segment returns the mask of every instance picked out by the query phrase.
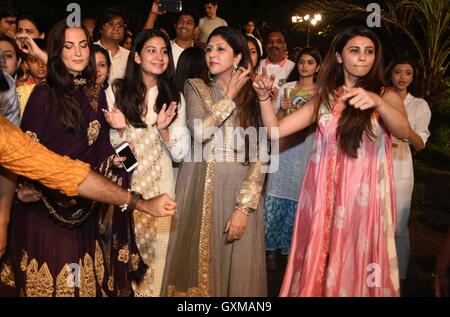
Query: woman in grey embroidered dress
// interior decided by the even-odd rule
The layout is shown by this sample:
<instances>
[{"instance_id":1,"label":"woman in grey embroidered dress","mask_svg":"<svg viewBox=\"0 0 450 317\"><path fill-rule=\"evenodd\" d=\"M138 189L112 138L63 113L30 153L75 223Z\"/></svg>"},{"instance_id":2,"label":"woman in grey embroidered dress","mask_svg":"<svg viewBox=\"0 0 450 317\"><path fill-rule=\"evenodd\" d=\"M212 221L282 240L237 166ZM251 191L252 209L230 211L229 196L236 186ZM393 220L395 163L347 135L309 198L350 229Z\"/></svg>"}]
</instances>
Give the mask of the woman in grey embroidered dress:
<instances>
[{"instance_id":1,"label":"woman in grey embroidered dress","mask_svg":"<svg viewBox=\"0 0 450 317\"><path fill-rule=\"evenodd\" d=\"M260 120L256 96L249 80L251 70L249 53L245 39L237 30L227 27L219 27L209 36L205 58L213 81L208 85L198 79L188 80L185 85L188 127L193 135L192 151L193 157L189 156L182 164L177 182L176 193L179 214L173 219L163 291L170 296L265 296L267 292L264 250L264 224L260 204L260 198L264 178L263 165L258 156L253 155L256 150L250 148L257 143L256 136L252 134L247 142L242 134L232 135L236 128L258 128ZM234 146L233 138L238 139L238 147Z\"/></svg>"}]
</instances>

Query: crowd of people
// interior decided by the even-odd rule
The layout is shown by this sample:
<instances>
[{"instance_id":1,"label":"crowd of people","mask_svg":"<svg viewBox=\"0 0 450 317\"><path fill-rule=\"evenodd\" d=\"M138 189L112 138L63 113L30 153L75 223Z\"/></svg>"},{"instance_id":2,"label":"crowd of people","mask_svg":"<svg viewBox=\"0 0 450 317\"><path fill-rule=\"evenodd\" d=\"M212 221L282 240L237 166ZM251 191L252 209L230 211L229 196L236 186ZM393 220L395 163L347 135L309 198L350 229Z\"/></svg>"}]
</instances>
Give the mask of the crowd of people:
<instances>
[{"instance_id":1,"label":"crowd of people","mask_svg":"<svg viewBox=\"0 0 450 317\"><path fill-rule=\"evenodd\" d=\"M195 11L184 8L177 16L174 39L156 25L163 12L155 0L140 33L132 34L127 28L127 18L117 8L105 8L97 18L83 17L81 26L69 26L64 19L47 30L33 15L21 15L4 5L0 10L1 89L0 120L0 296L189 296L254 297L267 296L267 270L280 270L277 257L289 257L279 296L400 296L407 274L410 249L408 225L414 181L411 148L417 152L426 147L431 112L426 100L413 96L410 90L417 68L409 56L400 57L384 69L381 43L374 31L362 26L349 27L335 36L323 58L315 47L304 47L290 60L285 30L271 29L262 39L254 19L245 20L242 31L230 26L217 15L218 1L204 1L205 16L200 19ZM115 150L128 142L139 164L132 172L123 168L127 158L119 156ZM436 294L441 294L447 270L446 256L442 256L435 278Z\"/></svg>"}]
</instances>

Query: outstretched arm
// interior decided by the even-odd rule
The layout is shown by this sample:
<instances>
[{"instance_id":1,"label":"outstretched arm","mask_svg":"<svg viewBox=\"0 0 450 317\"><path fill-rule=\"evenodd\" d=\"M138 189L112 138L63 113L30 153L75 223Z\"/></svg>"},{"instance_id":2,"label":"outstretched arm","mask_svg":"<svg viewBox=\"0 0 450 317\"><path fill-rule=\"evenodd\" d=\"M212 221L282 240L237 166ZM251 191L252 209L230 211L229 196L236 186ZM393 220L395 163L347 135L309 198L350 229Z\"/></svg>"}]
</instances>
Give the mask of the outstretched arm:
<instances>
[{"instance_id":1,"label":"outstretched arm","mask_svg":"<svg viewBox=\"0 0 450 317\"><path fill-rule=\"evenodd\" d=\"M97 173L91 170L86 178L78 187L78 194L83 197L92 200L105 203L117 205L122 205L126 203L128 199L128 192L121 187L111 182ZM151 215L155 217L168 216L174 215L176 210L176 204L166 193L148 200L140 199L137 204L136 209L143 212Z\"/></svg>"},{"instance_id":2,"label":"outstretched arm","mask_svg":"<svg viewBox=\"0 0 450 317\"><path fill-rule=\"evenodd\" d=\"M14 173L39 181L48 187L59 190L69 196L79 195L92 200L118 205L124 205L128 200L128 192L124 189L91 170L87 164L64 157L50 151L40 144L28 137L0 115L0 165ZM176 203L168 195L164 194L149 200L139 200L136 209L154 216L166 216L175 214Z\"/></svg>"},{"instance_id":3,"label":"outstretched arm","mask_svg":"<svg viewBox=\"0 0 450 317\"><path fill-rule=\"evenodd\" d=\"M164 14L166 12L160 12L159 9L159 0L155 0L154 2L153 0L152 6L149 13L146 21L143 28L144 30L147 29L154 29L155 27L156 21L158 17L158 15Z\"/></svg>"},{"instance_id":4,"label":"outstretched arm","mask_svg":"<svg viewBox=\"0 0 450 317\"><path fill-rule=\"evenodd\" d=\"M48 64L48 56L47 52L46 52L39 48L39 47L31 37L30 35L26 34L21 34L17 36L17 38L16 42L19 48L23 53L37 57L40 60L45 64Z\"/></svg>"},{"instance_id":5,"label":"outstretched arm","mask_svg":"<svg viewBox=\"0 0 450 317\"><path fill-rule=\"evenodd\" d=\"M373 107L377 111L386 127L391 134L398 139L408 139L410 127L404 106L400 96L391 89L387 89L381 97L375 93L366 90L360 87L358 88L350 88L344 87L345 94L341 98L343 101L348 100L349 104L354 107L361 110L369 109Z\"/></svg>"},{"instance_id":6,"label":"outstretched arm","mask_svg":"<svg viewBox=\"0 0 450 317\"><path fill-rule=\"evenodd\" d=\"M261 113L262 119L264 126L268 128L267 132L270 139L280 139L306 128L312 124L315 120L316 114L314 102L313 98L293 113L280 120L279 121L273 108L270 98L268 101L260 101ZM278 133L276 133L276 129L278 129Z\"/></svg>"},{"instance_id":7,"label":"outstretched arm","mask_svg":"<svg viewBox=\"0 0 450 317\"><path fill-rule=\"evenodd\" d=\"M313 98L302 107L293 113L280 120L277 117L270 94L272 88L274 77L268 77L263 69L263 75L258 75L253 84L253 86L258 96L263 124L268 130L267 132L270 139L282 138L301 130L307 127L313 123L315 119L315 103Z\"/></svg>"}]
</instances>

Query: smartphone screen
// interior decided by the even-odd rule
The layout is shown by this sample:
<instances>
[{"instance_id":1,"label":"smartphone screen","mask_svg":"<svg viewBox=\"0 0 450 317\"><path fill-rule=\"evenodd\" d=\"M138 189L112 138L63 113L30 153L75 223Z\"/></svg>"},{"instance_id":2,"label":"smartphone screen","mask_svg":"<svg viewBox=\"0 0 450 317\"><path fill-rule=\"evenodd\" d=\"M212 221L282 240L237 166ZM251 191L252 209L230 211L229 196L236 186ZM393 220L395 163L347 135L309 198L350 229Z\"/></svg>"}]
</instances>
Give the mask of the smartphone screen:
<instances>
[{"instance_id":1,"label":"smartphone screen","mask_svg":"<svg viewBox=\"0 0 450 317\"><path fill-rule=\"evenodd\" d=\"M136 166L138 162L133 153L129 145L126 145L126 146L118 150L117 153L120 157L126 157L126 161L122 162L125 167L127 170L128 171L132 169Z\"/></svg>"},{"instance_id":2,"label":"smartphone screen","mask_svg":"<svg viewBox=\"0 0 450 317\"><path fill-rule=\"evenodd\" d=\"M182 11L182 1L180 0L160 0L159 2L159 6L161 11L165 11L178 13Z\"/></svg>"}]
</instances>

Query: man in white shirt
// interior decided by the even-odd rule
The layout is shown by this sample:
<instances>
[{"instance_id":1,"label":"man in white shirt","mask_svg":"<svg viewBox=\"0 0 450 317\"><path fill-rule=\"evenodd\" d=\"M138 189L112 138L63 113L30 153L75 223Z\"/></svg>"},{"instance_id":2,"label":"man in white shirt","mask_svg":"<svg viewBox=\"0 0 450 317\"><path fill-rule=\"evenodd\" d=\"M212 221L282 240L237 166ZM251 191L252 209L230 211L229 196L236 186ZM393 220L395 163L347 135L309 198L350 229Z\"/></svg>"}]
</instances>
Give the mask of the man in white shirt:
<instances>
[{"instance_id":1,"label":"man in white shirt","mask_svg":"<svg viewBox=\"0 0 450 317\"><path fill-rule=\"evenodd\" d=\"M175 39L171 40L171 45L174 62L175 69L176 69L179 57L184 50L194 45L194 40L195 30L198 25L198 17L196 13L192 10L184 9L179 15L177 20L175 24L175 31L176 35ZM165 13L160 12L158 6L158 1L155 1L149 14L146 22L143 29L153 29L155 26L157 16Z\"/></svg>"},{"instance_id":2,"label":"man in white shirt","mask_svg":"<svg viewBox=\"0 0 450 317\"><path fill-rule=\"evenodd\" d=\"M124 37L126 27L125 18L119 10L114 8L108 8L103 13L101 17L97 20L94 32L94 36L98 41L94 43L103 47L109 52L112 65L110 69L109 80L110 85L115 79L120 79L124 77L128 58L130 51L120 46L120 44Z\"/></svg>"},{"instance_id":3,"label":"man in white shirt","mask_svg":"<svg viewBox=\"0 0 450 317\"><path fill-rule=\"evenodd\" d=\"M179 58L181 54L185 49L194 46L194 41L195 29L198 24L198 18L193 11L187 10L183 10L180 14L175 26L176 35L175 39L171 41L172 47L172 51L174 60L175 68L176 68Z\"/></svg>"},{"instance_id":4,"label":"man in white shirt","mask_svg":"<svg viewBox=\"0 0 450 317\"><path fill-rule=\"evenodd\" d=\"M201 18L199 22L199 27L198 46L202 47L206 47L206 43L209 36L215 29L221 26L228 26L227 22L223 19L217 16L217 12L218 6L219 1L206 0L204 4L205 12L206 16Z\"/></svg>"},{"instance_id":5,"label":"man in white shirt","mask_svg":"<svg viewBox=\"0 0 450 317\"><path fill-rule=\"evenodd\" d=\"M268 35L265 44L265 49L267 54L267 58L262 60L258 69L258 73L262 73L263 69L265 69L268 75L275 75L274 88L279 89L285 82L295 65L295 63L288 59L285 53L287 47L286 38L284 31L280 30L272 30Z\"/></svg>"}]
</instances>

